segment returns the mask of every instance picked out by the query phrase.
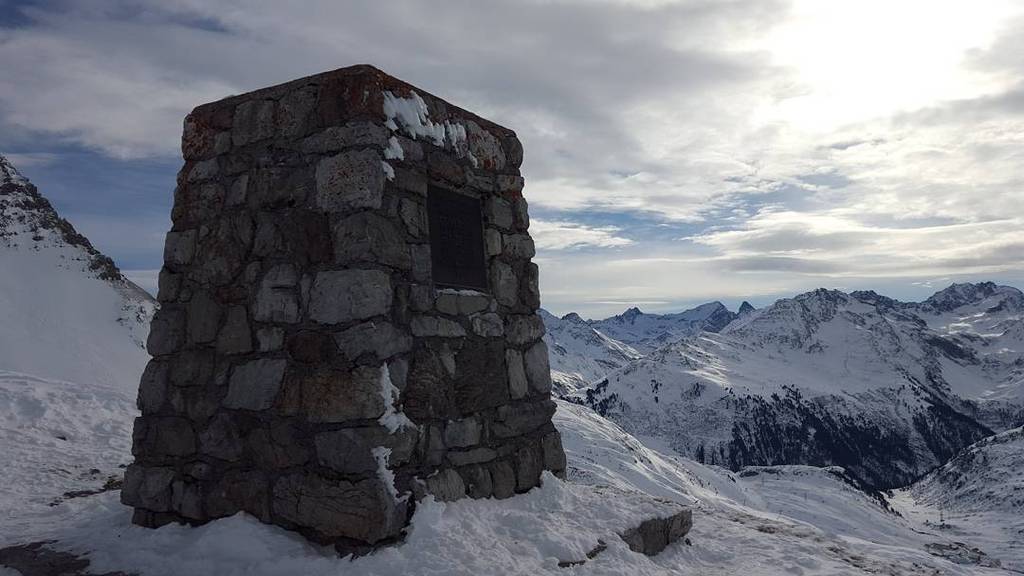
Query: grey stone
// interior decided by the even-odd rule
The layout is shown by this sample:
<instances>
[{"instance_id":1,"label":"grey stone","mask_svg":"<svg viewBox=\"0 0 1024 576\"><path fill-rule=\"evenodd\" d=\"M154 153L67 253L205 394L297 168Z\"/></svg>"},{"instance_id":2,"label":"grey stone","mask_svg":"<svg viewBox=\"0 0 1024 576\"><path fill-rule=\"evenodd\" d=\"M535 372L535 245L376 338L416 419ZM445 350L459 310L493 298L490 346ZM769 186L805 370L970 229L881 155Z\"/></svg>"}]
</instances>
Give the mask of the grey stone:
<instances>
[{"instance_id":1,"label":"grey stone","mask_svg":"<svg viewBox=\"0 0 1024 576\"><path fill-rule=\"evenodd\" d=\"M463 479L468 495L472 498L478 499L491 497L493 490L490 472L485 467L478 465L473 465L458 470Z\"/></svg>"},{"instance_id":2,"label":"grey stone","mask_svg":"<svg viewBox=\"0 0 1024 576\"><path fill-rule=\"evenodd\" d=\"M352 483L342 480L328 480L307 471L280 477L273 486L272 507L274 514L300 527L314 531L324 539L351 538L372 544L398 534L405 524L406 509L404 503L396 502L380 479L374 478Z\"/></svg>"},{"instance_id":3,"label":"grey stone","mask_svg":"<svg viewBox=\"0 0 1024 576\"><path fill-rule=\"evenodd\" d=\"M480 421L475 417L471 417L460 420L452 421L448 421L445 427L444 438L445 444L450 447L457 447L459 448L473 446L480 443L482 427Z\"/></svg>"},{"instance_id":4,"label":"grey stone","mask_svg":"<svg viewBox=\"0 0 1024 576\"><path fill-rule=\"evenodd\" d=\"M505 331L508 341L512 344L517 346L532 343L540 339L545 334L545 328L540 317L535 314L530 315L512 315L506 317L506 324Z\"/></svg>"},{"instance_id":5,"label":"grey stone","mask_svg":"<svg viewBox=\"0 0 1024 576\"><path fill-rule=\"evenodd\" d=\"M521 143L515 135L513 135L503 138L503 147L505 151L508 164L510 168L518 168L521 166L523 159L523 148Z\"/></svg>"},{"instance_id":6,"label":"grey stone","mask_svg":"<svg viewBox=\"0 0 1024 576\"><path fill-rule=\"evenodd\" d=\"M541 474L543 470L543 464L542 455L540 449L534 445L521 447L515 454L514 461L514 465L516 473L516 489L521 492L526 491L538 485Z\"/></svg>"},{"instance_id":7,"label":"grey stone","mask_svg":"<svg viewBox=\"0 0 1024 576\"><path fill-rule=\"evenodd\" d=\"M524 366L527 378L532 392L538 394L546 394L550 393L551 387L551 383L549 359L549 355L546 343L542 340L538 341L524 353Z\"/></svg>"},{"instance_id":8,"label":"grey stone","mask_svg":"<svg viewBox=\"0 0 1024 576\"><path fill-rule=\"evenodd\" d=\"M435 303L436 309L444 314L453 315L461 315L466 316L487 310L490 305L491 299L487 296L481 293L466 293L469 291L460 291L442 290L437 296Z\"/></svg>"},{"instance_id":9,"label":"grey stone","mask_svg":"<svg viewBox=\"0 0 1024 576\"><path fill-rule=\"evenodd\" d=\"M201 454L222 460L232 462L240 460L243 453L243 442L238 429L231 416L224 412L215 416L199 435L199 448Z\"/></svg>"},{"instance_id":10,"label":"grey stone","mask_svg":"<svg viewBox=\"0 0 1024 576\"><path fill-rule=\"evenodd\" d=\"M257 336L258 348L260 352L269 352L279 350L282 348L284 340L284 330L278 327L265 327L257 330Z\"/></svg>"},{"instance_id":11,"label":"grey stone","mask_svg":"<svg viewBox=\"0 0 1024 576\"><path fill-rule=\"evenodd\" d=\"M505 306L515 306L518 302L518 280L513 269L507 264L499 260L494 260L490 266L491 286L495 297L499 303Z\"/></svg>"},{"instance_id":12,"label":"grey stone","mask_svg":"<svg viewBox=\"0 0 1024 576\"><path fill-rule=\"evenodd\" d=\"M405 226L408 233L414 238L424 238L429 234L426 208L422 203L411 200L407 198L402 198L399 203L399 214Z\"/></svg>"},{"instance_id":13,"label":"grey stone","mask_svg":"<svg viewBox=\"0 0 1024 576\"><path fill-rule=\"evenodd\" d=\"M334 431L322 432L314 437L317 457L320 464L344 474L362 474L375 472L380 465L373 453L374 448L383 447L389 449L388 463L391 468L408 463L417 445L418 436L415 428L401 427L393 435L380 426L365 428L350 428Z\"/></svg>"},{"instance_id":14,"label":"grey stone","mask_svg":"<svg viewBox=\"0 0 1024 576\"><path fill-rule=\"evenodd\" d=\"M555 411L555 403L546 397L543 401L514 406L499 406L496 420L491 424L490 433L496 438L508 438L525 434L533 431L549 423Z\"/></svg>"},{"instance_id":15,"label":"grey stone","mask_svg":"<svg viewBox=\"0 0 1024 576\"><path fill-rule=\"evenodd\" d=\"M151 457L165 457L188 456L195 453L196 446L195 435L190 421L185 418L174 416L144 416L136 418L133 432L133 442L132 451L133 455L140 455L144 454Z\"/></svg>"},{"instance_id":16,"label":"grey stone","mask_svg":"<svg viewBox=\"0 0 1024 576\"><path fill-rule=\"evenodd\" d=\"M412 279L417 282L426 283L432 282L431 252L429 244L412 244L409 248L411 254L412 264Z\"/></svg>"},{"instance_id":17,"label":"grey stone","mask_svg":"<svg viewBox=\"0 0 1024 576\"><path fill-rule=\"evenodd\" d=\"M247 470L229 470L218 480L214 480L204 492L204 505L207 516L213 518L225 517L233 515L240 511L244 511L265 522L270 522L270 488L264 475Z\"/></svg>"},{"instance_id":18,"label":"grey stone","mask_svg":"<svg viewBox=\"0 0 1024 576\"><path fill-rule=\"evenodd\" d=\"M387 313L391 307L393 296L390 278L387 273L377 270L343 270L318 272L310 291L309 318L322 324L333 324L369 318Z\"/></svg>"},{"instance_id":19,"label":"grey stone","mask_svg":"<svg viewBox=\"0 0 1024 576\"><path fill-rule=\"evenodd\" d=\"M506 362L508 367L509 381L509 392L512 399L519 399L525 397L528 391L528 382L523 363L523 356L518 350L508 349L506 352Z\"/></svg>"},{"instance_id":20,"label":"grey stone","mask_svg":"<svg viewBox=\"0 0 1024 576\"><path fill-rule=\"evenodd\" d=\"M166 362L151 360L147 365L142 375L137 400L137 406L143 414L150 414L160 411L166 401L168 378L168 366Z\"/></svg>"},{"instance_id":21,"label":"grey stone","mask_svg":"<svg viewBox=\"0 0 1024 576\"><path fill-rule=\"evenodd\" d=\"M312 113L315 109L317 96L315 87L304 87L286 94L280 101L277 120L280 132L283 136L291 138L304 136L309 130Z\"/></svg>"},{"instance_id":22,"label":"grey stone","mask_svg":"<svg viewBox=\"0 0 1024 576\"><path fill-rule=\"evenodd\" d=\"M172 468L162 467L144 467L137 464L132 464L127 468L121 495L121 500L123 504L157 512L165 512L171 510L171 484L175 476L175 472Z\"/></svg>"},{"instance_id":23,"label":"grey stone","mask_svg":"<svg viewBox=\"0 0 1024 576\"><path fill-rule=\"evenodd\" d=\"M480 127L473 121L466 122L469 151L476 161L476 165L488 171L500 171L505 168L506 160L500 141L488 131Z\"/></svg>"},{"instance_id":24,"label":"grey stone","mask_svg":"<svg viewBox=\"0 0 1024 576\"><path fill-rule=\"evenodd\" d=\"M652 518L644 521L638 526L619 535L632 551L650 556L654 556L664 550L668 545L681 539L688 533L692 526L692 512L688 510L682 510L670 516L662 518Z\"/></svg>"},{"instance_id":25,"label":"grey stone","mask_svg":"<svg viewBox=\"0 0 1024 576\"><path fill-rule=\"evenodd\" d=\"M174 273L164 267L160 272L158 278L158 301L163 303L176 301L178 299L183 275Z\"/></svg>"},{"instance_id":26,"label":"grey stone","mask_svg":"<svg viewBox=\"0 0 1024 576\"><path fill-rule=\"evenodd\" d=\"M430 476L426 480L428 492L434 496L439 501L445 502L457 500L465 496L466 492L465 485L460 475L452 469L444 469Z\"/></svg>"},{"instance_id":27,"label":"grey stone","mask_svg":"<svg viewBox=\"0 0 1024 576\"><path fill-rule=\"evenodd\" d=\"M255 320L265 322L295 323L300 320L298 300L295 288L298 280L294 267L290 264L279 264L270 269L264 276L256 296L253 314Z\"/></svg>"},{"instance_id":28,"label":"grey stone","mask_svg":"<svg viewBox=\"0 0 1024 576\"><path fill-rule=\"evenodd\" d=\"M187 231L176 232L172 231L167 233L164 247L164 260L167 265L177 268L183 267L189 265L194 257L196 246L197 234L197 230L185 230Z\"/></svg>"},{"instance_id":29,"label":"grey stone","mask_svg":"<svg viewBox=\"0 0 1024 576\"><path fill-rule=\"evenodd\" d=\"M216 348L219 353L226 354L244 354L252 351L252 337L246 308L242 306L233 306L228 309L227 319L217 338Z\"/></svg>"},{"instance_id":30,"label":"grey stone","mask_svg":"<svg viewBox=\"0 0 1024 576\"><path fill-rule=\"evenodd\" d=\"M549 470L557 476L564 479L567 465L566 457L561 440L560 433L556 430L544 436L541 441L541 445L544 461L544 469Z\"/></svg>"},{"instance_id":31,"label":"grey stone","mask_svg":"<svg viewBox=\"0 0 1024 576\"><path fill-rule=\"evenodd\" d=\"M369 146L382 148L387 145L389 131L381 125L369 122L354 122L341 126L332 126L303 140L301 150L307 154L320 154L338 152L346 148L350 148Z\"/></svg>"},{"instance_id":32,"label":"grey stone","mask_svg":"<svg viewBox=\"0 0 1024 576\"><path fill-rule=\"evenodd\" d=\"M348 358L353 360L365 353L372 353L377 360L385 360L395 355L409 351L412 346L412 340L408 333L398 329L392 323L368 321L334 335L338 350Z\"/></svg>"},{"instance_id":33,"label":"grey stone","mask_svg":"<svg viewBox=\"0 0 1024 576\"><path fill-rule=\"evenodd\" d=\"M520 197L513 200L513 209L515 217L515 224L517 229L521 231L526 231L529 227L530 222L528 210L528 201L524 198Z\"/></svg>"},{"instance_id":34,"label":"grey stone","mask_svg":"<svg viewBox=\"0 0 1024 576\"><path fill-rule=\"evenodd\" d=\"M448 461L455 466L463 466L484 463L494 460L497 456L497 452L492 449L484 447L480 447L465 451L458 451L452 450L448 452L446 456Z\"/></svg>"},{"instance_id":35,"label":"grey stone","mask_svg":"<svg viewBox=\"0 0 1024 576\"><path fill-rule=\"evenodd\" d=\"M485 247L487 256L492 257L501 254L502 250L502 234L497 230L489 227L485 232Z\"/></svg>"},{"instance_id":36,"label":"grey stone","mask_svg":"<svg viewBox=\"0 0 1024 576\"><path fill-rule=\"evenodd\" d=\"M313 456L312 446L301 434L293 423L281 420L273 422L270 426L257 428L250 433L246 439L246 444L255 464L260 468L272 470L302 465L308 462Z\"/></svg>"},{"instance_id":37,"label":"grey stone","mask_svg":"<svg viewBox=\"0 0 1024 576\"><path fill-rule=\"evenodd\" d=\"M503 236L503 249L504 253L514 258L529 259L536 255L534 242L530 236L526 234L512 234Z\"/></svg>"},{"instance_id":38,"label":"grey stone","mask_svg":"<svg viewBox=\"0 0 1024 576\"><path fill-rule=\"evenodd\" d=\"M189 173L187 179L188 182L193 183L214 179L219 175L219 164L216 158L200 161L195 163Z\"/></svg>"},{"instance_id":39,"label":"grey stone","mask_svg":"<svg viewBox=\"0 0 1024 576\"><path fill-rule=\"evenodd\" d=\"M441 292L437 297L435 301L435 306L438 311L444 314L453 315L459 314L458 303L458 295L453 292Z\"/></svg>"},{"instance_id":40,"label":"grey stone","mask_svg":"<svg viewBox=\"0 0 1024 576\"><path fill-rule=\"evenodd\" d=\"M492 225L504 230L511 229L513 224L513 213L511 205L509 202L499 197L489 197L486 203L486 214L487 222Z\"/></svg>"},{"instance_id":41,"label":"grey stone","mask_svg":"<svg viewBox=\"0 0 1024 576\"><path fill-rule=\"evenodd\" d=\"M391 380L395 387L402 391L405 389L407 382L409 362L403 358L396 358L389 361L388 364Z\"/></svg>"},{"instance_id":42,"label":"grey stone","mask_svg":"<svg viewBox=\"0 0 1024 576\"><path fill-rule=\"evenodd\" d=\"M475 338L464 341L456 356L456 370L453 380L456 406L461 414L466 415L506 404L509 400L509 392L506 383L507 374L504 362L504 342L499 339L486 339Z\"/></svg>"},{"instance_id":43,"label":"grey stone","mask_svg":"<svg viewBox=\"0 0 1024 576\"><path fill-rule=\"evenodd\" d=\"M218 133L214 138L214 149L213 151L215 155L220 155L225 154L230 151L230 150L233 145L233 139L230 130L225 130Z\"/></svg>"},{"instance_id":44,"label":"grey stone","mask_svg":"<svg viewBox=\"0 0 1024 576\"><path fill-rule=\"evenodd\" d=\"M368 262L387 265L400 269L409 269L411 265L409 248L398 229L390 220L370 212L360 212L336 222L333 228L334 248L335 261L340 264L349 264L357 262Z\"/></svg>"},{"instance_id":45,"label":"grey stone","mask_svg":"<svg viewBox=\"0 0 1024 576\"><path fill-rule=\"evenodd\" d=\"M194 350L181 352L178 356L169 362L169 384L173 387L183 388L201 386L209 384L214 380L214 364L212 352L205 350Z\"/></svg>"},{"instance_id":46,"label":"grey stone","mask_svg":"<svg viewBox=\"0 0 1024 576\"><path fill-rule=\"evenodd\" d=\"M516 195L521 194L524 186L524 181L521 176L509 175L498 175L496 179L497 191L503 194L511 194Z\"/></svg>"},{"instance_id":47,"label":"grey stone","mask_svg":"<svg viewBox=\"0 0 1024 576\"><path fill-rule=\"evenodd\" d=\"M357 428L325 432L315 435L314 440L317 457L320 464L343 474L364 474L376 471L378 467L378 463L372 452L378 438L370 433L368 429Z\"/></svg>"},{"instance_id":48,"label":"grey stone","mask_svg":"<svg viewBox=\"0 0 1024 576\"><path fill-rule=\"evenodd\" d=\"M499 337L503 335L504 331L503 323L501 317L495 313L476 314L471 319L473 331L478 335L484 337Z\"/></svg>"},{"instance_id":49,"label":"grey stone","mask_svg":"<svg viewBox=\"0 0 1024 576\"><path fill-rule=\"evenodd\" d=\"M376 209L381 207L384 185L384 177L381 154L372 150L355 150L322 159L316 167L316 206L328 212L334 212L362 208Z\"/></svg>"},{"instance_id":50,"label":"grey stone","mask_svg":"<svg viewBox=\"0 0 1024 576\"><path fill-rule=\"evenodd\" d=\"M294 206L303 204L315 186L312 169L304 166L289 166L267 165L258 167L252 174L252 184L247 195L247 202L251 208L273 208Z\"/></svg>"},{"instance_id":51,"label":"grey stone","mask_svg":"<svg viewBox=\"0 0 1024 576\"><path fill-rule=\"evenodd\" d=\"M265 410L271 407L281 387L287 361L280 359L269 359L263 358L237 366L232 370L227 395L224 400L224 405L229 408L252 410Z\"/></svg>"},{"instance_id":52,"label":"grey stone","mask_svg":"<svg viewBox=\"0 0 1024 576\"><path fill-rule=\"evenodd\" d=\"M199 291L193 295L187 309L188 337L190 343L210 343L216 338L221 316L221 306L205 291Z\"/></svg>"},{"instance_id":53,"label":"grey stone","mask_svg":"<svg viewBox=\"0 0 1024 576\"><path fill-rule=\"evenodd\" d=\"M170 354L179 350L184 340L185 330L184 314L180 310L167 307L163 307L156 312L152 321L149 335L147 341L147 351L154 356L158 356Z\"/></svg>"},{"instance_id":54,"label":"grey stone","mask_svg":"<svg viewBox=\"0 0 1024 576\"><path fill-rule=\"evenodd\" d=\"M414 311L423 312L431 310L434 306L434 302L433 289L429 286L417 284L410 286L410 303Z\"/></svg>"},{"instance_id":55,"label":"grey stone","mask_svg":"<svg viewBox=\"0 0 1024 576\"><path fill-rule=\"evenodd\" d=\"M247 200L249 178L249 174L242 174L233 181L224 203L229 206L235 206L244 204Z\"/></svg>"},{"instance_id":56,"label":"grey stone","mask_svg":"<svg viewBox=\"0 0 1024 576\"><path fill-rule=\"evenodd\" d=\"M409 169L400 166L394 168L395 172L395 177L394 184L397 188L408 191L419 196L426 197L428 189L428 178L422 171Z\"/></svg>"},{"instance_id":57,"label":"grey stone","mask_svg":"<svg viewBox=\"0 0 1024 576\"><path fill-rule=\"evenodd\" d=\"M411 329L414 336L423 337L461 337L466 335L465 329L458 323L447 319L434 316L417 316L412 319Z\"/></svg>"},{"instance_id":58,"label":"grey stone","mask_svg":"<svg viewBox=\"0 0 1024 576\"><path fill-rule=\"evenodd\" d=\"M511 464L505 461L499 461L489 464L487 467L490 472L492 483L493 494L495 498L500 499L509 498L515 494L516 480L515 472Z\"/></svg>"},{"instance_id":59,"label":"grey stone","mask_svg":"<svg viewBox=\"0 0 1024 576\"><path fill-rule=\"evenodd\" d=\"M326 423L376 419L383 415L386 407L383 389L381 369L361 366L351 371L333 370L321 370L290 383L284 401L284 413L291 415L304 415L309 421Z\"/></svg>"},{"instance_id":60,"label":"grey stone","mask_svg":"<svg viewBox=\"0 0 1024 576\"><path fill-rule=\"evenodd\" d=\"M274 114L275 103L270 100L251 100L241 103L236 107L232 127L232 138L235 146L240 146L272 137L275 131Z\"/></svg>"},{"instance_id":61,"label":"grey stone","mask_svg":"<svg viewBox=\"0 0 1024 576\"><path fill-rule=\"evenodd\" d=\"M403 159L407 162L416 163L421 162L424 158L423 146L418 142L400 135L397 136L394 136L397 140L403 152Z\"/></svg>"},{"instance_id":62,"label":"grey stone","mask_svg":"<svg viewBox=\"0 0 1024 576\"><path fill-rule=\"evenodd\" d=\"M534 263L529 261L524 268L524 272L522 281L523 285L521 293L523 303L529 307L536 309L540 307L539 274L539 267Z\"/></svg>"},{"instance_id":63,"label":"grey stone","mask_svg":"<svg viewBox=\"0 0 1024 576\"><path fill-rule=\"evenodd\" d=\"M171 498L171 508L178 514L188 519L195 520L205 520L205 515L203 512L202 499L199 485L181 480L177 480L172 483Z\"/></svg>"}]
</instances>

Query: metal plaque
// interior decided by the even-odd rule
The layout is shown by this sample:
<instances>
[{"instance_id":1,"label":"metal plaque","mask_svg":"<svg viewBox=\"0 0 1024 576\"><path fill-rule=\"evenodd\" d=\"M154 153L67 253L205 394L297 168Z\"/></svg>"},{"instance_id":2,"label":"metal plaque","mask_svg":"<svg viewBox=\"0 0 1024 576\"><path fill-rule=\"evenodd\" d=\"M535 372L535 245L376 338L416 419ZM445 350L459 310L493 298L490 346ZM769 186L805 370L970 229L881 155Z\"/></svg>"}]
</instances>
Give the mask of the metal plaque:
<instances>
[{"instance_id":1,"label":"metal plaque","mask_svg":"<svg viewBox=\"0 0 1024 576\"><path fill-rule=\"evenodd\" d=\"M432 270L434 284L439 287L461 288L487 291L487 283L484 249L481 200L441 188L430 186L428 192L427 206L430 231Z\"/></svg>"}]
</instances>

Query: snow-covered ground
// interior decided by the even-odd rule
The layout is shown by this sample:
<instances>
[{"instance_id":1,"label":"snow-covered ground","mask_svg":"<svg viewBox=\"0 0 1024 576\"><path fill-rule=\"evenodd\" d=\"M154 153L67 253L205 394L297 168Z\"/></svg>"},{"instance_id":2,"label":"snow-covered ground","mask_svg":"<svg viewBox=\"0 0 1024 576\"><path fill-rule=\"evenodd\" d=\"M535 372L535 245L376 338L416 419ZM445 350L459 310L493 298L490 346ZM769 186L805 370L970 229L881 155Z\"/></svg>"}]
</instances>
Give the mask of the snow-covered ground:
<instances>
[{"instance_id":1,"label":"snow-covered ground","mask_svg":"<svg viewBox=\"0 0 1024 576\"><path fill-rule=\"evenodd\" d=\"M405 543L356 560L337 558L332 549L314 546L295 534L240 514L196 528L171 525L154 531L130 525L131 510L119 504L117 491L67 501L21 514L15 535L9 521L0 521L1 542L55 539L53 547L89 555L93 572L121 570L147 574L339 574L380 575L403 574L742 574L1002 574L1001 570L973 565L960 565L927 552L926 544L952 542L951 537L887 510L882 502L850 486L840 471L800 467L762 468L738 474L657 452L585 407L560 402L555 423L562 432L570 466L568 483L547 475L541 488L508 500L463 500L449 504L427 500L418 507ZM678 542L653 559L630 551L616 534L652 515L665 515L687 505L694 510L694 526L687 543ZM602 540L609 548L580 567L560 568L557 562L583 559ZM36 499L44 499L50 488L38 485Z\"/></svg>"}]
</instances>

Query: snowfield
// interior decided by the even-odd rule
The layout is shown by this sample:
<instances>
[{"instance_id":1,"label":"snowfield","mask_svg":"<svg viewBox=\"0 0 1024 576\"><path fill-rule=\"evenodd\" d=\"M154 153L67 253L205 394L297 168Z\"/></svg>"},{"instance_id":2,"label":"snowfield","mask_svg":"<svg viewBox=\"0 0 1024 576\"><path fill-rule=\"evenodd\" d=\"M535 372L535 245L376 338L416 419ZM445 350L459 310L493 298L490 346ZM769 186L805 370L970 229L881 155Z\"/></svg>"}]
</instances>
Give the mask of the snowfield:
<instances>
[{"instance_id":1,"label":"snowfield","mask_svg":"<svg viewBox=\"0 0 1024 576\"><path fill-rule=\"evenodd\" d=\"M1001 569L959 564L926 551L927 544L954 542L951 537L886 509L885 502L861 492L844 479L842 471L790 466L754 469L738 474L654 451L586 407L560 402L555 422L562 432L571 470L568 483L546 475L542 488L505 500L462 500L448 504L428 499L418 507L404 544L361 558L338 558L332 549L312 545L299 536L242 514L195 528L174 525L152 530L130 525L131 510L119 503L117 491L65 501L54 507L35 507L15 522L0 523L1 544L56 539L55 548L88 555L93 573L120 570L142 574L369 575L426 574L822 574L1003 574ZM649 516L670 514L682 506L692 507L695 523L687 544L678 542L653 559L630 551L616 535ZM579 567L559 568L558 562L583 559L602 540L608 549ZM59 487L37 486L29 498L44 502ZM28 469L7 479L27 482ZM26 494L3 494L4 500L26 498Z\"/></svg>"}]
</instances>

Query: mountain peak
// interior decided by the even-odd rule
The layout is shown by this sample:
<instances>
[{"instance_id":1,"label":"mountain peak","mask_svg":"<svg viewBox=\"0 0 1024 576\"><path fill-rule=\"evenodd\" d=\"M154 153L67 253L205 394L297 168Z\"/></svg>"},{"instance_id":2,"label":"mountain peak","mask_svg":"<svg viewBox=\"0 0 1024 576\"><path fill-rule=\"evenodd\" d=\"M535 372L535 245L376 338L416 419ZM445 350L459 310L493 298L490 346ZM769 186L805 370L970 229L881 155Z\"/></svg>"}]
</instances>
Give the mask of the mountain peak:
<instances>
[{"instance_id":1,"label":"mountain peak","mask_svg":"<svg viewBox=\"0 0 1024 576\"><path fill-rule=\"evenodd\" d=\"M950 311L961 306L977 302L1001 292L1011 292L1019 294L1018 290L1008 287L999 286L990 281L975 283L953 283L948 287L937 292L925 300L922 304L937 311Z\"/></svg>"},{"instance_id":2,"label":"mountain peak","mask_svg":"<svg viewBox=\"0 0 1024 576\"><path fill-rule=\"evenodd\" d=\"M571 312L561 317L562 321L578 324L586 324L586 321L578 314L574 312Z\"/></svg>"},{"instance_id":3,"label":"mountain peak","mask_svg":"<svg viewBox=\"0 0 1024 576\"><path fill-rule=\"evenodd\" d=\"M28 182L5 156L0 155L0 186L7 184L12 184L20 186L28 183Z\"/></svg>"},{"instance_id":4,"label":"mountain peak","mask_svg":"<svg viewBox=\"0 0 1024 576\"><path fill-rule=\"evenodd\" d=\"M743 315L747 314L756 310L749 302L743 301L739 307L738 312L739 315Z\"/></svg>"},{"instance_id":5,"label":"mountain peak","mask_svg":"<svg viewBox=\"0 0 1024 576\"><path fill-rule=\"evenodd\" d=\"M622 313L619 317L625 320L631 321L640 316L644 313L637 307L631 307Z\"/></svg>"}]
</instances>

